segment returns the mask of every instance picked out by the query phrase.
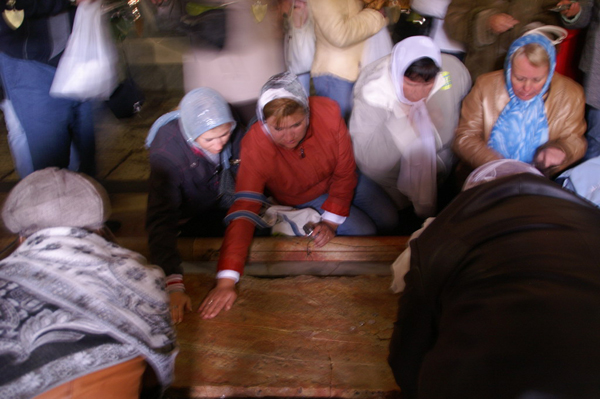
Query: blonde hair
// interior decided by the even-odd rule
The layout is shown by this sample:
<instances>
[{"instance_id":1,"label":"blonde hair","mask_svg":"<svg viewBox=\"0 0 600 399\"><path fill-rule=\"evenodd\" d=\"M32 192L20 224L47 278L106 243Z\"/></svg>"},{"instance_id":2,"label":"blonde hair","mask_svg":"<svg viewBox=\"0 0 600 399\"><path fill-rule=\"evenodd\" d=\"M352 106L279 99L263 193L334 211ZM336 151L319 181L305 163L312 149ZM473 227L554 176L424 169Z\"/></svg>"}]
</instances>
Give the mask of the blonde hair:
<instances>
[{"instance_id":1,"label":"blonde hair","mask_svg":"<svg viewBox=\"0 0 600 399\"><path fill-rule=\"evenodd\" d=\"M550 66L550 58L548 54L544 48L540 45L536 43L529 43L519 48L512 54L511 59L511 64L515 58L523 54L532 65L536 67L540 67L545 66L549 68Z\"/></svg>"},{"instance_id":2,"label":"blonde hair","mask_svg":"<svg viewBox=\"0 0 600 399\"><path fill-rule=\"evenodd\" d=\"M275 117L276 125L279 125L283 118L293 115L300 111L306 116L306 111L303 105L299 103L294 100L287 98L279 98L271 101L264 106L263 111L265 121L272 116Z\"/></svg>"}]
</instances>

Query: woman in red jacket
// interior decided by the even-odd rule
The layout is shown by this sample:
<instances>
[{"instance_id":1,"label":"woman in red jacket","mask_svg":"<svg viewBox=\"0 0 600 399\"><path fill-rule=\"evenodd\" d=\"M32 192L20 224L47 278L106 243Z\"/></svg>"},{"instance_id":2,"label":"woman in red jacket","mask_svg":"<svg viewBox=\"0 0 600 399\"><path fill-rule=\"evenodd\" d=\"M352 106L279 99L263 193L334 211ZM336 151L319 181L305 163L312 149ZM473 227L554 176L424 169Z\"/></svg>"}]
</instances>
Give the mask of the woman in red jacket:
<instances>
[{"instance_id":1,"label":"woman in red jacket","mask_svg":"<svg viewBox=\"0 0 600 399\"><path fill-rule=\"evenodd\" d=\"M258 122L253 125L242 140L241 162L235 191L261 195L266 192L279 204L302 208L312 207L321 214L321 221L315 226L312 236L317 247L323 246L336 235L371 235L391 232L397 225L398 215L393 203L375 183L357 173L350 136L335 101L321 97L308 98L294 74L285 73L273 76L264 86L257 107ZM235 286L243 269L255 227L252 222L244 218L238 218L231 221L226 231L219 261L216 286L204 300L199 310L204 318L213 318L223 309L229 310L236 298ZM229 210L229 215L242 210L258 213L261 207L260 202L239 198Z\"/></svg>"}]
</instances>

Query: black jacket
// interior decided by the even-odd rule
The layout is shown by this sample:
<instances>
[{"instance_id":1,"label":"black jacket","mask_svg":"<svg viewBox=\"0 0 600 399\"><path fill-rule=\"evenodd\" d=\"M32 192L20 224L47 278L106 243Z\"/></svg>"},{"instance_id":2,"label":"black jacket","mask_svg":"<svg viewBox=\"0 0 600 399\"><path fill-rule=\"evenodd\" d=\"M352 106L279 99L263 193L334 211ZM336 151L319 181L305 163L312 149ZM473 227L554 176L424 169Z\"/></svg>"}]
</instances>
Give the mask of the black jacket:
<instances>
[{"instance_id":1,"label":"black jacket","mask_svg":"<svg viewBox=\"0 0 600 399\"><path fill-rule=\"evenodd\" d=\"M151 144L149 151L149 158L151 170L146 222L146 226L149 236L149 246L152 263L159 265L164 270L166 275L183 273L180 254L177 250L177 239L179 232L179 225L183 222L201 215L219 211L219 202L220 166L211 163L202 153L194 152L184 139L179 127L178 120L174 120L160 128ZM232 159L239 159L240 142L244 132L244 126L239 121L230 139L232 147ZM237 173L237 165L231 169Z\"/></svg>"},{"instance_id":2,"label":"black jacket","mask_svg":"<svg viewBox=\"0 0 600 399\"><path fill-rule=\"evenodd\" d=\"M411 242L411 268L406 277L406 289L400 300L399 311L390 348L389 362L405 398L600 398L600 210L543 178L526 173L497 180L466 191L456 198L417 239ZM535 392L554 396L533 396Z\"/></svg>"},{"instance_id":3,"label":"black jacket","mask_svg":"<svg viewBox=\"0 0 600 399\"><path fill-rule=\"evenodd\" d=\"M0 51L14 58L38 61L56 67L63 51L56 52L54 39L53 26L59 24L61 29L68 35L71 31L76 9L69 0L17 0L15 8L24 11L25 17L22 25L15 30L11 29L1 17L0 20ZM6 8L6 0L0 3L0 13Z\"/></svg>"}]
</instances>

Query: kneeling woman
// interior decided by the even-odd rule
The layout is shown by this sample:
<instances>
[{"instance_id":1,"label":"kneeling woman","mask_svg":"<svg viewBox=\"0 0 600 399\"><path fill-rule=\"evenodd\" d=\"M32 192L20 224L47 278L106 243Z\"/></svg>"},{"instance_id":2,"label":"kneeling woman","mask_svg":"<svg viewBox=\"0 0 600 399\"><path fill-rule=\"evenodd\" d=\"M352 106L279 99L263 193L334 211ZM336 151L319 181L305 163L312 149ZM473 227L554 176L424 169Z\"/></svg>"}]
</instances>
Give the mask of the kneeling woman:
<instances>
[{"instance_id":1,"label":"kneeling woman","mask_svg":"<svg viewBox=\"0 0 600 399\"><path fill-rule=\"evenodd\" d=\"M243 127L233 117L229 106L220 94L210 88L198 88L188 93L181 101L179 110L165 114L156 121L150 130L146 143L149 148L149 157L151 170L146 222L149 238L149 246L152 263L159 265L167 275L167 291L170 295L172 320L177 323L183 320L184 310L191 310L191 300L184 290L182 261L177 246L177 236L223 236L225 229L222 221L231 202L226 199L233 196L233 172L239 153L239 142L243 133ZM229 184L231 195L227 194Z\"/></svg>"},{"instance_id":2,"label":"kneeling woman","mask_svg":"<svg viewBox=\"0 0 600 399\"><path fill-rule=\"evenodd\" d=\"M322 219L314 228L313 235L317 247L324 245L336 235L370 235L389 232L397 225L398 216L394 204L378 186L366 177L358 175L349 134L336 103L329 99L320 97L307 98L301 85L293 74L286 73L273 76L264 86L257 106L258 122L251 127L242 141L241 162L235 191L262 194L267 192L280 204L301 208L312 207L321 213ZM232 221L227 228L218 265L217 284L204 301L199 310L204 318L213 318L223 309L229 310L236 298L235 286L243 269L255 227L249 220L239 218ZM258 213L262 203L239 198L230 209L229 214L242 210Z\"/></svg>"}]
</instances>

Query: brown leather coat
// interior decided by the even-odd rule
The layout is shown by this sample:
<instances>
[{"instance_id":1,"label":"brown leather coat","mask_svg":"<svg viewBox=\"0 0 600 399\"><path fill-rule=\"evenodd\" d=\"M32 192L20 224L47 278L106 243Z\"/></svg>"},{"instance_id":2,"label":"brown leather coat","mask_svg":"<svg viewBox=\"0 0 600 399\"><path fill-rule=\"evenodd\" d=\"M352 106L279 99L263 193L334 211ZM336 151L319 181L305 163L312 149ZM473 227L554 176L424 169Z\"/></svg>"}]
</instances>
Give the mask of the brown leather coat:
<instances>
[{"instance_id":1,"label":"brown leather coat","mask_svg":"<svg viewBox=\"0 0 600 399\"><path fill-rule=\"evenodd\" d=\"M493 127L502 111L509 101L503 70L482 75L476 82L473 88L463 101L460 120L456 133L453 149L460 159L474 168L478 167L490 161L504 158L487 145ZM571 79L554 72L550 87L545 96L545 107L549 128L549 141L541 147L552 146L557 147L565 152L566 158L564 163L551 169L550 173L554 174L565 169L570 165L583 157L587 146L584 134L587 126L584 118L585 104L585 99L582 87Z\"/></svg>"}]
</instances>

